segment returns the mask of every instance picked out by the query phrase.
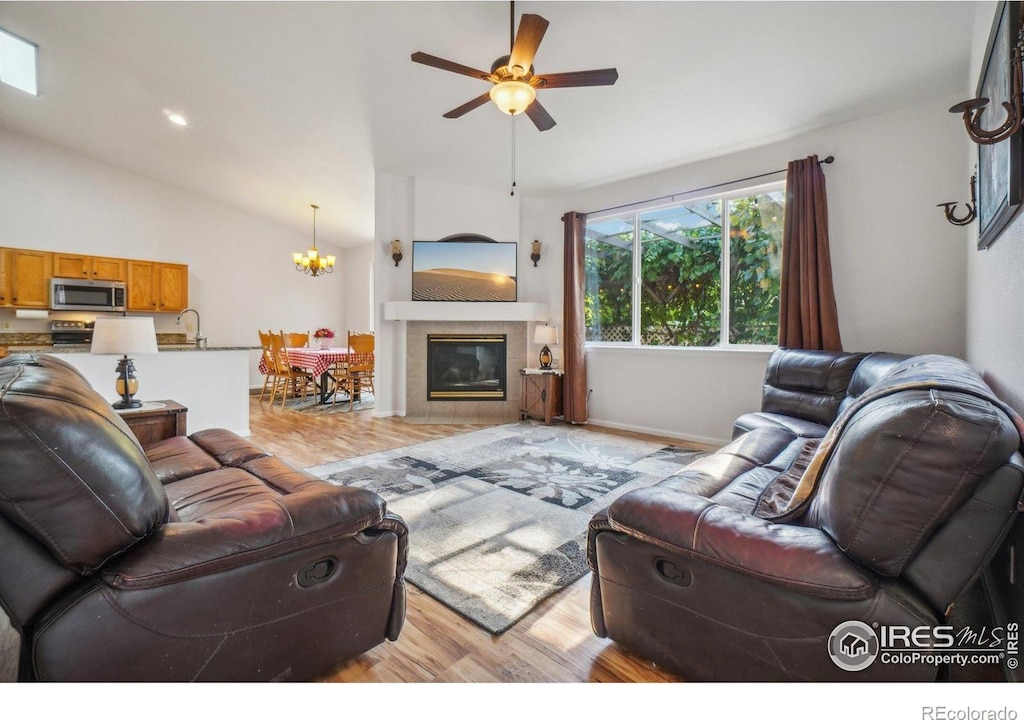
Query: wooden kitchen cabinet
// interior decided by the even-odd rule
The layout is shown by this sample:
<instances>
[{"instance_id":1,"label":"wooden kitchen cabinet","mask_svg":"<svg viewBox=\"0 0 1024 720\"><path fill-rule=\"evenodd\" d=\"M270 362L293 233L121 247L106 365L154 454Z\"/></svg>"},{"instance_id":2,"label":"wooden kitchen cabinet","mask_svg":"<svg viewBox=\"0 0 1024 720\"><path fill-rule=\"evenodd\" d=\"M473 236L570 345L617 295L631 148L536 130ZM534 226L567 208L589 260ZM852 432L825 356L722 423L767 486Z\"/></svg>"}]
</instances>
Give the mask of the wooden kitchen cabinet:
<instances>
[{"instance_id":1,"label":"wooden kitchen cabinet","mask_svg":"<svg viewBox=\"0 0 1024 720\"><path fill-rule=\"evenodd\" d=\"M9 301L3 301L6 305L24 308L41 308L45 309L49 307L50 280L52 276L52 253L42 251L11 249L6 249L4 258L5 274L4 284L9 284Z\"/></svg>"},{"instance_id":2,"label":"wooden kitchen cabinet","mask_svg":"<svg viewBox=\"0 0 1024 720\"><path fill-rule=\"evenodd\" d=\"M155 312L177 312L186 308L188 301L188 265L129 260L127 264L127 310L132 311Z\"/></svg>"},{"instance_id":3,"label":"wooden kitchen cabinet","mask_svg":"<svg viewBox=\"0 0 1024 720\"><path fill-rule=\"evenodd\" d=\"M188 265L160 263L158 268L160 293L160 310L164 312L179 312L188 306Z\"/></svg>"},{"instance_id":4,"label":"wooden kitchen cabinet","mask_svg":"<svg viewBox=\"0 0 1024 720\"><path fill-rule=\"evenodd\" d=\"M0 306L47 309L50 303L50 280L54 277L127 282L127 310L147 312L179 312L188 306L188 266L184 264L167 263L100 256L0 247Z\"/></svg>"},{"instance_id":5,"label":"wooden kitchen cabinet","mask_svg":"<svg viewBox=\"0 0 1024 720\"><path fill-rule=\"evenodd\" d=\"M10 250L5 248L0 248L0 306L8 306L10 303L11 292L10 279L8 271Z\"/></svg>"},{"instance_id":6,"label":"wooden kitchen cabinet","mask_svg":"<svg viewBox=\"0 0 1024 720\"><path fill-rule=\"evenodd\" d=\"M529 417L543 420L547 425L551 425L553 418L563 414L563 373L559 370L546 370L524 369L520 371L522 392L520 411L521 419Z\"/></svg>"},{"instance_id":7,"label":"wooden kitchen cabinet","mask_svg":"<svg viewBox=\"0 0 1024 720\"><path fill-rule=\"evenodd\" d=\"M95 280L125 281L127 276L127 260L116 258L58 253L53 253L53 276L64 278L84 278Z\"/></svg>"},{"instance_id":8,"label":"wooden kitchen cabinet","mask_svg":"<svg viewBox=\"0 0 1024 720\"><path fill-rule=\"evenodd\" d=\"M129 260L127 264L127 310L132 311L154 312L158 311L159 290L158 283L157 264L152 262Z\"/></svg>"}]
</instances>

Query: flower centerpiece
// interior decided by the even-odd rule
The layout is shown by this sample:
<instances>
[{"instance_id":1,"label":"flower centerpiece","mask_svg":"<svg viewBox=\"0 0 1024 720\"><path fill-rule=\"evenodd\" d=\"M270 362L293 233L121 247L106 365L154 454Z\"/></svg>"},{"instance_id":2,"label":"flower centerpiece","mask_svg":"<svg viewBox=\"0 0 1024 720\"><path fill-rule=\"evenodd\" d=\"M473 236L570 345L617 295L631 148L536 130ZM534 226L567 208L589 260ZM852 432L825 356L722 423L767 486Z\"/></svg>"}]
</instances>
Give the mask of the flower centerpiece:
<instances>
[{"instance_id":1,"label":"flower centerpiece","mask_svg":"<svg viewBox=\"0 0 1024 720\"><path fill-rule=\"evenodd\" d=\"M317 341L320 348L327 348L331 347L335 335L334 331L329 328L319 328L313 332L313 336Z\"/></svg>"}]
</instances>

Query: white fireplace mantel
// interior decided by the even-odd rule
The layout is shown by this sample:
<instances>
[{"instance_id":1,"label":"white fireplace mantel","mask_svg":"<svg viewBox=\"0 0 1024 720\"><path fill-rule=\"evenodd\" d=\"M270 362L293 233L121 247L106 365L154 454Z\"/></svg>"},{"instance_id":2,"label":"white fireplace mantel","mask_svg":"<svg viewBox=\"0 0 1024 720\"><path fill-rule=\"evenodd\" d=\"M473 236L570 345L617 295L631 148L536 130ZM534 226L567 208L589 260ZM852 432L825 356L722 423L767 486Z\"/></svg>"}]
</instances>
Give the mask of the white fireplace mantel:
<instances>
[{"instance_id":1,"label":"white fireplace mantel","mask_svg":"<svg viewBox=\"0 0 1024 720\"><path fill-rule=\"evenodd\" d=\"M549 304L545 303L515 302L462 302L393 301L384 303L384 320L411 321L534 321L547 322L551 320Z\"/></svg>"}]
</instances>

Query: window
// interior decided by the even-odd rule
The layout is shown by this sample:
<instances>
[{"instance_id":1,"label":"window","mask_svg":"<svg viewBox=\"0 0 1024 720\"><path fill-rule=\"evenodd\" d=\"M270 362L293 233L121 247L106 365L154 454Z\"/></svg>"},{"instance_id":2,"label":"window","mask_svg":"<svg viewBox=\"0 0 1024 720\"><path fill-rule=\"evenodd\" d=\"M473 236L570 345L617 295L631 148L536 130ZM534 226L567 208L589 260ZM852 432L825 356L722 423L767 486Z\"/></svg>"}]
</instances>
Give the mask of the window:
<instances>
[{"instance_id":1,"label":"window","mask_svg":"<svg viewBox=\"0 0 1024 720\"><path fill-rule=\"evenodd\" d=\"M645 346L712 347L776 345L777 341L784 200L784 184L778 183L760 189L693 200L685 203L622 215L588 218L585 240L585 321L587 341ZM728 222L727 242L723 242L723 217Z\"/></svg>"},{"instance_id":2,"label":"window","mask_svg":"<svg viewBox=\"0 0 1024 720\"><path fill-rule=\"evenodd\" d=\"M36 64L37 46L10 33L0 28L0 82L10 85L33 95L38 95L36 72Z\"/></svg>"}]
</instances>

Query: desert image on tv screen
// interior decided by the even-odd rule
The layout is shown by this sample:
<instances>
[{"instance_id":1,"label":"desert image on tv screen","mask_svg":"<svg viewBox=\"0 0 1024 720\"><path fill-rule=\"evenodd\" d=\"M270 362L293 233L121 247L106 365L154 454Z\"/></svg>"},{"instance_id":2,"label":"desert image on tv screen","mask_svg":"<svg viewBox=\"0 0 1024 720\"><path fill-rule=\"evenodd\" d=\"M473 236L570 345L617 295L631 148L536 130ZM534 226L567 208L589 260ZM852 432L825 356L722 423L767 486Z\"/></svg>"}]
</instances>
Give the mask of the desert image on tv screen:
<instances>
[{"instance_id":1,"label":"desert image on tv screen","mask_svg":"<svg viewBox=\"0 0 1024 720\"><path fill-rule=\"evenodd\" d=\"M414 246L412 284L412 299L428 301L484 301L515 302L517 298L516 271L516 244L492 242L437 242L415 241Z\"/></svg>"}]
</instances>

